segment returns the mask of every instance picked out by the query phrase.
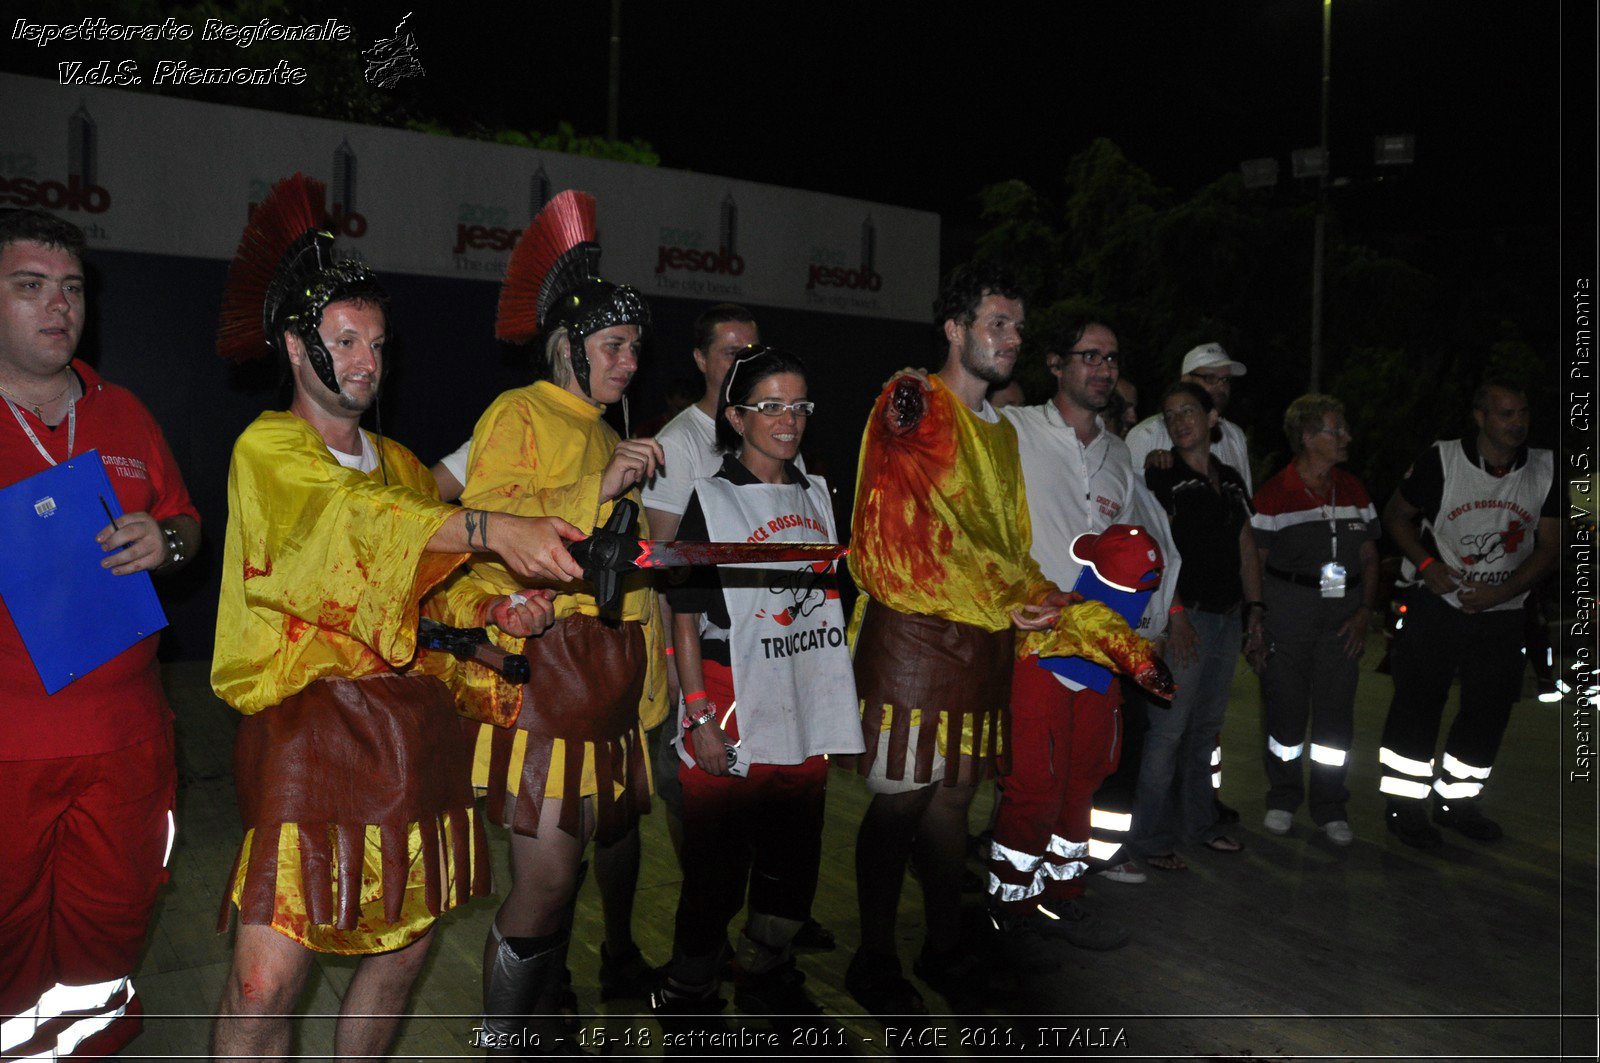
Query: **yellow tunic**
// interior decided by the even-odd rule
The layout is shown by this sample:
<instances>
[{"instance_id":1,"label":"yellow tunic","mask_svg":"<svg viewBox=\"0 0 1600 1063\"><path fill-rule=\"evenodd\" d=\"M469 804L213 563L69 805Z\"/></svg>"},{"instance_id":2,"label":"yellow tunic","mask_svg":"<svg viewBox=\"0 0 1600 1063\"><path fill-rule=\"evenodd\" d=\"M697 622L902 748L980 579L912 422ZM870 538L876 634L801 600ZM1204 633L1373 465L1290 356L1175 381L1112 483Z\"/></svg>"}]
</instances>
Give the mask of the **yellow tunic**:
<instances>
[{"instance_id":1,"label":"yellow tunic","mask_svg":"<svg viewBox=\"0 0 1600 1063\"><path fill-rule=\"evenodd\" d=\"M863 592L851 622L852 643L859 630L868 596L900 612L938 617L997 633L1012 627L1011 611L1040 600L1054 588L1031 555L1031 527L1014 427L1004 417L990 423L969 408L935 375L923 391L924 411L920 421L904 432L892 428L894 381L879 395L864 433L860 453L848 568ZM968 714L961 730L959 752L976 755L979 718ZM921 708L890 705L882 713L881 730L890 731L896 713L910 707L910 726L921 726ZM951 749L947 715L938 715L938 749Z\"/></svg>"},{"instance_id":2,"label":"yellow tunic","mask_svg":"<svg viewBox=\"0 0 1600 1063\"><path fill-rule=\"evenodd\" d=\"M431 474L406 448L386 438L368 436L381 450L389 484L339 465L311 424L287 412L266 412L250 425L235 444L229 475L229 511L211 679L216 694L244 715L263 712L323 677L359 678L400 670L445 677L453 670L449 656L415 651L419 602L466 555L425 552L424 546L454 510L439 501ZM280 832L278 900L272 927L317 951L365 953L395 949L419 937L434 920L424 900L424 864L419 824L408 824L408 872L400 923L383 921L381 840L376 826L367 825L360 891L363 930L343 931L309 922L299 876L298 824L284 824ZM231 898L239 903L254 830L246 832L237 863ZM448 884L469 873L447 857L442 872ZM443 836L471 829L471 819L440 824ZM455 888L442 890L447 907Z\"/></svg>"},{"instance_id":3,"label":"yellow tunic","mask_svg":"<svg viewBox=\"0 0 1600 1063\"><path fill-rule=\"evenodd\" d=\"M875 404L861 445L849 567L863 593L852 620L852 637L858 631L867 596L902 613L934 616L997 632L1011 627L1011 611L1038 602L1057 589L1043 574L1032 555L1032 531L1014 426L1005 417L990 423L969 408L934 375L923 393L925 409L921 420L903 433L892 428L895 382L885 389ZM1124 660L1150 650L1115 613L1096 602L1066 608L1056 626L1018 641L1019 653L1084 657L1119 668ZM961 752L973 754L972 717L963 728ZM882 730L891 729L894 709L883 713ZM948 748L941 715L939 748ZM912 707L911 726L920 724L920 711Z\"/></svg>"},{"instance_id":4,"label":"yellow tunic","mask_svg":"<svg viewBox=\"0 0 1600 1063\"><path fill-rule=\"evenodd\" d=\"M1055 588L1043 575L1031 554L1031 527L1014 427L1004 418L990 423L972 411L935 376L924 394L926 410L919 424L901 435L886 424L895 385L886 388L875 404L861 445L849 567L856 584L875 600L900 612L941 617L996 632L1010 628L1012 610L1038 601Z\"/></svg>"},{"instance_id":5,"label":"yellow tunic","mask_svg":"<svg viewBox=\"0 0 1600 1063\"><path fill-rule=\"evenodd\" d=\"M236 442L229 474L229 512L211 679L216 695L246 716L279 703L323 676L356 678L406 667L414 657L420 601L467 555L428 553L423 548L455 510L439 501L431 475L406 448L384 437L381 441L389 485L338 464L314 428L294 414L267 411L251 424ZM416 665L425 674L446 675L449 657L424 653Z\"/></svg>"},{"instance_id":6,"label":"yellow tunic","mask_svg":"<svg viewBox=\"0 0 1600 1063\"><path fill-rule=\"evenodd\" d=\"M602 408L546 380L501 394L479 420L471 445L471 461L462 504L471 508L533 516L556 516L587 530L608 520L614 503L600 500L601 477L617 446L618 436L602 419ZM643 573L625 577L621 619L640 622L645 633L648 668L639 713L642 727L653 727L666 716L666 698L662 633L654 591ZM509 594L530 585L494 559L479 555L463 579L463 602L481 601L484 595ZM487 701L503 706L522 695L482 669L461 669L457 678L457 696L464 701ZM557 621L577 613L598 617L599 610L586 582L560 586L553 604ZM473 783L487 786L492 725L485 724L479 736ZM545 796L560 797L566 744L557 740L552 753ZM517 793L527 735L519 730L509 767L509 793ZM496 643L513 652L521 652L523 641L492 630ZM591 765L585 764L582 781L584 795L596 793L597 784ZM489 708L478 715L485 720L498 714ZM627 496L638 501L637 488Z\"/></svg>"}]
</instances>

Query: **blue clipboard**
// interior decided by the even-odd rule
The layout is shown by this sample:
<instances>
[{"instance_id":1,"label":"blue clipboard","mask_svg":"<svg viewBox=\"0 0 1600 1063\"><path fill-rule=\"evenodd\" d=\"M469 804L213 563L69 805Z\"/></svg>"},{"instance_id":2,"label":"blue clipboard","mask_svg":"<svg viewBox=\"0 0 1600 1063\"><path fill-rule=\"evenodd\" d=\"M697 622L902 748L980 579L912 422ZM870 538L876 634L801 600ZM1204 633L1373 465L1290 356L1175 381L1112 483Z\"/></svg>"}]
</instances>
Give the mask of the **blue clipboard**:
<instances>
[{"instance_id":1,"label":"blue clipboard","mask_svg":"<svg viewBox=\"0 0 1600 1063\"><path fill-rule=\"evenodd\" d=\"M97 451L90 450L0 491L0 539L7 547L0 555L0 594L48 694L53 694L168 624L147 571L118 577L100 565L106 555L94 537L107 525L107 507L115 517L123 513Z\"/></svg>"}]
</instances>

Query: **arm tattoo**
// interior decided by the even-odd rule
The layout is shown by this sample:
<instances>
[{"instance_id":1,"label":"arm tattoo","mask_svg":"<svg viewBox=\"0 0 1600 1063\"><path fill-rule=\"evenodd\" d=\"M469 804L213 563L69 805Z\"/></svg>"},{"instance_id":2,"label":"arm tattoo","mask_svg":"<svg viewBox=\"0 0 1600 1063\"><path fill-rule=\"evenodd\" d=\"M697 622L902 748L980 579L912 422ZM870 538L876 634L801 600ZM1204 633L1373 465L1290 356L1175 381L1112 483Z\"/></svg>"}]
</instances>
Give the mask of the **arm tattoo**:
<instances>
[{"instance_id":1,"label":"arm tattoo","mask_svg":"<svg viewBox=\"0 0 1600 1063\"><path fill-rule=\"evenodd\" d=\"M464 515L467 543L470 550L474 548L475 533L482 550L488 551L487 530L488 512L468 509Z\"/></svg>"}]
</instances>

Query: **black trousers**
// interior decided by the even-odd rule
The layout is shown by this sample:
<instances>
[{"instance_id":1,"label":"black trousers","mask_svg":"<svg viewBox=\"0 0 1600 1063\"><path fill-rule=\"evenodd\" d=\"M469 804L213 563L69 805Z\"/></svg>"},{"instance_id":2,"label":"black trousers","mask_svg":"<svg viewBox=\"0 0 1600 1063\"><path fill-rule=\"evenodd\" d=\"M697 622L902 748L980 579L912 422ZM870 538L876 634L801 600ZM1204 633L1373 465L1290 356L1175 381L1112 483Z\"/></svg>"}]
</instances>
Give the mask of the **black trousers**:
<instances>
[{"instance_id":1,"label":"black trousers","mask_svg":"<svg viewBox=\"0 0 1600 1063\"><path fill-rule=\"evenodd\" d=\"M1519 609L1464 614L1424 587L1407 591L1405 620L1395 639L1392 660L1394 695L1382 738L1385 790L1392 796L1422 796L1414 792L1398 793L1408 783L1434 781L1434 791L1449 800L1475 797L1495 760L1515 701L1521 692L1523 611ZM1460 709L1449 730L1437 772L1420 772L1420 766L1431 764L1450 686L1459 675L1461 682Z\"/></svg>"}]
</instances>

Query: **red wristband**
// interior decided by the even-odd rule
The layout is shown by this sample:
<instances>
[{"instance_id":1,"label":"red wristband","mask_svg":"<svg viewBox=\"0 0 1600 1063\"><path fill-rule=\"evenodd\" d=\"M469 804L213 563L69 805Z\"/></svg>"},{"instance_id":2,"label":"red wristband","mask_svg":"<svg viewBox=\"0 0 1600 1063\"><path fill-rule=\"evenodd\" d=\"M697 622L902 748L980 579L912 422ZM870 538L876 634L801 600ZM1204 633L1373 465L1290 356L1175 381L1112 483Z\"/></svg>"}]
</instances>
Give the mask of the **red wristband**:
<instances>
[{"instance_id":1,"label":"red wristband","mask_svg":"<svg viewBox=\"0 0 1600 1063\"><path fill-rule=\"evenodd\" d=\"M1178 614L1185 611L1185 607L1180 603L1175 603L1168 609L1169 616Z\"/></svg>"},{"instance_id":2,"label":"red wristband","mask_svg":"<svg viewBox=\"0 0 1600 1063\"><path fill-rule=\"evenodd\" d=\"M705 700L708 696L704 690L694 692L684 695L684 702L686 707L694 702L698 700Z\"/></svg>"},{"instance_id":3,"label":"red wristband","mask_svg":"<svg viewBox=\"0 0 1600 1063\"><path fill-rule=\"evenodd\" d=\"M1416 569L1417 573L1420 574L1430 565L1438 559L1430 554L1425 560L1418 565Z\"/></svg>"}]
</instances>

